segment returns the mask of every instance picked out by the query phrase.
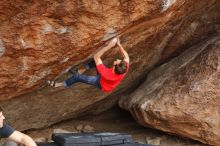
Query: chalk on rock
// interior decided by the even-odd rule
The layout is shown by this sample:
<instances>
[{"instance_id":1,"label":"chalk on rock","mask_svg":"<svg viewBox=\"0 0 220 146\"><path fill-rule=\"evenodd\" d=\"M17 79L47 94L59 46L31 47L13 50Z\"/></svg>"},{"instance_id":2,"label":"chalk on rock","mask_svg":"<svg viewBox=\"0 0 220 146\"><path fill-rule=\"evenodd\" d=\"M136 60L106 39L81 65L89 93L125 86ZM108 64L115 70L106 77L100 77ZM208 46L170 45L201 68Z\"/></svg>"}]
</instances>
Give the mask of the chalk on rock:
<instances>
[{"instance_id":1,"label":"chalk on rock","mask_svg":"<svg viewBox=\"0 0 220 146\"><path fill-rule=\"evenodd\" d=\"M154 138L146 137L147 144L156 145L160 145L161 143L161 138L160 137L158 138Z\"/></svg>"},{"instance_id":2,"label":"chalk on rock","mask_svg":"<svg viewBox=\"0 0 220 146\"><path fill-rule=\"evenodd\" d=\"M53 133L71 133L71 131L69 131L62 129L53 129Z\"/></svg>"},{"instance_id":3,"label":"chalk on rock","mask_svg":"<svg viewBox=\"0 0 220 146\"><path fill-rule=\"evenodd\" d=\"M108 32L104 35L102 40L105 41L116 36L116 30L114 28L110 28L106 31Z\"/></svg>"},{"instance_id":4,"label":"chalk on rock","mask_svg":"<svg viewBox=\"0 0 220 146\"><path fill-rule=\"evenodd\" d=\"M5 51L5 47L3 42L0 38L0 57L4 55Z\"/></svg>"},{"instance_id":5,"label":"chalk on rock","mask_svg":"<svg viewBox=\"0 0 220 146\"><path fill-rule=\"evenodd\" d=\"M163 0L163 6L162 4L163 10L161 11L166 11L168 8L174 4L176 0Z\"/></svg>"}]
</instances>

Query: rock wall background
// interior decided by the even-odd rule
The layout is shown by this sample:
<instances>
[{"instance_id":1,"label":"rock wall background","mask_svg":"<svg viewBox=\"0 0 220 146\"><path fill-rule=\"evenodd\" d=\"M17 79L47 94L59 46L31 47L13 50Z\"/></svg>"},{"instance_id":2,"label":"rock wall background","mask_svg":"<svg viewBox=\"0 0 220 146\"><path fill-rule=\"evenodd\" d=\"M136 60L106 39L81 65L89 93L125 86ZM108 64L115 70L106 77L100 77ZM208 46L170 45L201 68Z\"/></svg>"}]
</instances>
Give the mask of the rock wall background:
<instances>
[{"instance_id":1,"label":"rock wall background","mask_svg":"<svg viewBox=\"0 0 220 146\"><path fill-rule=\"evenodd\" d=\"M72 0L54 1L44 0L40 1L32 0L2 0L0 4L0 95L1 105L4 109L10 123L15 127L20 130L45 127L63 120L76 117L84 114L101 112L116 104L121 95L125 93L132 93L143 77L156 66L162 64L186 50L191 46L208 38L219 33L219 0L205 0L201 1L197 0L153 0L110 0L104 1L94 0L90 1L82 0ZM45 79L56 79L59 81L64 79L69 75L65 73L68 68L80 65L89 57L93 55L96 51L103 47L108 40L116 36L120 36L122 44L129 54L131 59L131 67L129 72L122 84L111 94L105 94L91 86L82 84L78 84L68 89L53 89L44 85ZM111 66L111 61L117 57L117 47L105 56L104 61L107 65Z\"/></svg>"}]
</instances>

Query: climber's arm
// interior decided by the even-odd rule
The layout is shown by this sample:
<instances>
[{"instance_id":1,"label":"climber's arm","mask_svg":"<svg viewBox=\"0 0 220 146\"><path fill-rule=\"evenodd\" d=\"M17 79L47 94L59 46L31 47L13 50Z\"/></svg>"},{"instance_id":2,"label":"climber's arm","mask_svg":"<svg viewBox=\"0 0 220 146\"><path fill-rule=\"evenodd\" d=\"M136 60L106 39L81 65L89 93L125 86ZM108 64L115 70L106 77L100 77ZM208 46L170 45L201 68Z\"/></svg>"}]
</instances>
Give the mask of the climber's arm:
<instances>
[{"instance_id":1,"label":"climber's arm","mask_svg":"<svg viewBox=\"0 0 220 146\"><path fill-rule=\"evenodd\" d=\"M117 44L119 47L120 51L124 58L124 62L125 60L128 64L129 62L129 55L128 54L124 49L120 43L119 37L117 40Z\"/></svg>"},{"instance_id":2,"label":"climber's arm","mask_svg":"<svg viewBox=\"0 0 220 146\"><path fill-rule=\"evenodd\" d=\"M37 145L32 138L25 134L18 131L14 131L9 137L9 139L18 143L20 143L26 146L37 146Z\"/></svg>"},{"instance_id":3,"label":"climber's arm","mask_svg":"<svg viewBox=\"0 0 220 146\"><path fill-rule=\"evenodd\" d=\"M113 47L114 47L117 42L117 38L113 38L115 39L112 39L110 43L99 51L94 55L94 58L96 65L102 64L101 56L107 51Z\"/></svg>"}]
</instances>

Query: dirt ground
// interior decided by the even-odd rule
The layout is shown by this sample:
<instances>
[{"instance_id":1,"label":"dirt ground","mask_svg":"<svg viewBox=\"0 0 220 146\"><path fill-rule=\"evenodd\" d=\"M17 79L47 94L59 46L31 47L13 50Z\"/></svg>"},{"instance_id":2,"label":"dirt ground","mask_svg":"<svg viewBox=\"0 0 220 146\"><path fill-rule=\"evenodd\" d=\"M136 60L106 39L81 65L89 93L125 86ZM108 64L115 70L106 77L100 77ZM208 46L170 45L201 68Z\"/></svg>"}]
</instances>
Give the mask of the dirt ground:
<instances>
[{"instance_id":1,"label":"dirt ground","mask_svg":"<svg viewBox=\"0 0 220 146\"><path fill-rule=\"evenodd\" d=\"M25 132L35 139L35 141L40 141L38 142L47 141L51 141L51 135L54 131L57 132L68 132L66 131L73 132L116 132L127 133L132 135L134 141L142 143L158 145L163 146L208 146L199 142L170 135L166 133L156 130L149 128L143 127L137 124L137 123L128 112L122 110L116 107L99 115L95 116L88 116L66 121L53 125L50 127L44 129L27 131Z\"/></svg>"}]
</instances>

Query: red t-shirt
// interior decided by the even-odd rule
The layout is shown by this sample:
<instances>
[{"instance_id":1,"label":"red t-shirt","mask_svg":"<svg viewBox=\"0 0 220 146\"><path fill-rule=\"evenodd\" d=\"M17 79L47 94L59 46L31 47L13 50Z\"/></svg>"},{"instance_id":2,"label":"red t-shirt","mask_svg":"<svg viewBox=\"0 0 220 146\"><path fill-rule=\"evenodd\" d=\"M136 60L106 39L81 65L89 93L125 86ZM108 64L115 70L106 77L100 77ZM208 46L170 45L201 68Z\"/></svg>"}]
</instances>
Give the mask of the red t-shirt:
<instances>
[{"instance_id":1,"label":"red t-shirt","mask_svg":"<svg viewBox=\"0 0 220 146\"><path fill-rule=\"evenodd\" d=\"M102 88L102 91L105 92L109 92L113 90L121 81L124 77L128 70L129 66L129 65L126 61L127 69L126 73L122 74L118 74L114 73L114 72L113 68L108 68L104 65L103 64L99 64L96 68L97 68L97 70L101 76L100 80L100 84Z\"/></svg>"}]
</instances>

